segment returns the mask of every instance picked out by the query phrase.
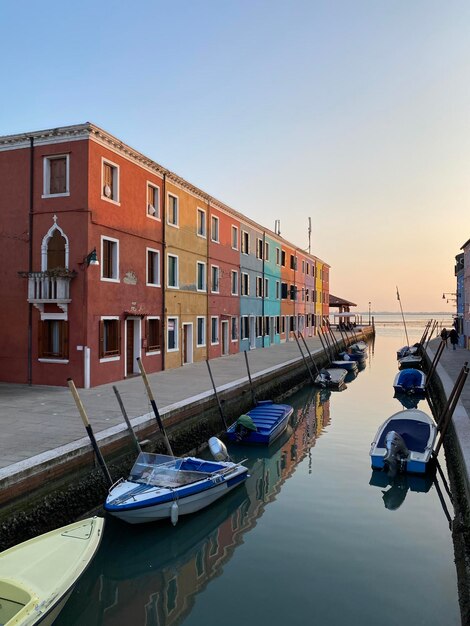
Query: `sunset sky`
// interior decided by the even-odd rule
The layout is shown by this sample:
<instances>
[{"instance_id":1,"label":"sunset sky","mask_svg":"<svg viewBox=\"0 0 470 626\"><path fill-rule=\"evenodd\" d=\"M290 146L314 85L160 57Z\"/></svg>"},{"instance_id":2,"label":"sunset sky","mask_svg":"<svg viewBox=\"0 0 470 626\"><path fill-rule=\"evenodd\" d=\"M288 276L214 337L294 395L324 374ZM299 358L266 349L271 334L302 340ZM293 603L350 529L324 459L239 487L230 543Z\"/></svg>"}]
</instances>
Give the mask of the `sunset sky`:
<instances>
[{"instance_id":1,"label":"sunset sky","mask_svg":"<svg viewBox=\"0 0 470 626\"><path fill-rule=\"evenodd\" d=\"M469 1L263 0L111 1L70 3L2 0L0 7L2 65L1 70L0 135L91 121L229 205L272 229L280 218L282 235L300 247L308 248L308 217L312 218L312 252L331 265L331 293L357 302L360 309L399 311L395 285L399 286L404 308L410 311L453 311L442 298L442 292L455 292L454 259L470 236L470 5Z\"/></svg>"}]
</instances>

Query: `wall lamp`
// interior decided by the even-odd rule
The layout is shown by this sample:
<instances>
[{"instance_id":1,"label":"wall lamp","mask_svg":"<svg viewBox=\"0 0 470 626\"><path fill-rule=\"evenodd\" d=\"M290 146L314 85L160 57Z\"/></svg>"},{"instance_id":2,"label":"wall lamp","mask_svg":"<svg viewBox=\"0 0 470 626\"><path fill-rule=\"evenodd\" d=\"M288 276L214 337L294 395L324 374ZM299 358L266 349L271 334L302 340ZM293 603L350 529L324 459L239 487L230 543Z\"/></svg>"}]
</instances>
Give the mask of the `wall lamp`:
<instances>
[{"instance_id":1,"label":"wall lamp","mask_svg":"<svg viewBox=\"0 0 470 626\"><path fill-rule=\"evenodd\" d=\"M82 263L84 265L86 264L87 267L91 265L99 266L99 262L97 256L96 248L94 248L93 251L88 254L84 259Z\"/></svg>"},{"instance_id":2,"label":"wall lamp","mask_svg":"<svg viewBox=\"0 0 470 626\"><path fill-rule=\"evenodd\" d=\"M455 302L457 301L457 297L461 297L459 293L449 292L444 292L441 298L447 301L448 304L449 302L450 301Z\"/></svg>"}]
</instances>

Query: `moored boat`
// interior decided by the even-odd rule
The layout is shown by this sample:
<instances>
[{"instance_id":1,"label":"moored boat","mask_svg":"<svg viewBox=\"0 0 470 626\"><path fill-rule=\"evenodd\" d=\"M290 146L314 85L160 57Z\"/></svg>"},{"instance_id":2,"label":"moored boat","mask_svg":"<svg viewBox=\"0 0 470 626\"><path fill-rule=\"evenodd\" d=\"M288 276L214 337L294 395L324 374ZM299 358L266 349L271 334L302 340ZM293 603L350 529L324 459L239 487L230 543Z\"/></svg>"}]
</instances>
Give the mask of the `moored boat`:
<instances>
[{"instance_id":1,"label":"moored boat","mask_svg":"<svg viewBox=\"0 0 470 626\"><path fill-rule=\"evenodd\" d=\"M342 360L338 359L339 360L332 360L329 366L331 368L340 368L345 369L349 372L350 371L358 372L358 365L356 361L352 360L345 360L347 359Z\"/></svg>"},{"instance_id":2,"label":"moored boat","mask_svg":"<svg viewBox=\"0 0 470 626\"><path fill-rule=\"evenodd\" d=\"M420 368L422 363L422 357L417 354L410 354L399 359L399 368Z\"/></svg>"},{"instance_id":3,"label":"moored boat","mask_svg":"<svg viewBox=\"0 0 470 626\"><path fill-rule=\"evenodd\" d=\"M5 551L0 554L0 623L4 626L48 626L54 622L70 595L76 582L86 569L97 551L102 538L104 522L103 518L93 517L62 527L19 544Z\"/></svg>"},{"instance_id":4,"label":"moored boat","mask_svg":"<svg viewBox=\"0 0 470 626\"><path fill-rule=\"evenodd\" d=\"M397 412L386 420L379 428L370 449L371 463L373 469L385 469L393 473L402 471L413 473L424 473L431 457L437 433L436 425L430 416L418 409L411 409Z\"/></svg>"},{"instance_id":5,"label":"moored boat","mask_svg":"<svg viewBox=\"0 0 470 626\"><path fill-rule=\"evenodd\" d=\"M323 388L329 387L332 388L339 388L345 385L345 379L348 372L346 369L340 368L323 368L315 378L315 384Z\"/></svg>"},{"instance_id":6,"label":"moored boat","mask_svg":"<svg viewBox=\"0 0 470 626\"><path fill-rule=\"evenodd\" d=\"M393 386L396 392L401 392L409 394L424 394L426 383L426 377L425 373L418 369L414 368L405 368L398 372L394 380Z\"/></svg>"},{"instance_id":7,"label":"moored boat","mask_svg":"<svg viewBox=\"0 0 470 626\"><path fill-rule=\"evenodd\" d=\"M137 524L170 518L173 524L177 523L179 515L190 514L208 506L245 481L248 476L248 469L240 463L224 460L213 461L194 457L173 457L166 455L141 452L138 456L128 478L121 479L110 488L104 507L106 511L122 520L132 524ZM213 437L208 441L215 458L228 459L227 451L221 441Z\"/></svg>"},{"instance_id":8,"label":"moored boat","mask_svg":"<svg viewBox=\"0 0 470 626\"><path fill-rule=\"evenodd\" d=\"M293 407L289 405L272 403L272 401L258 401L255 407L242 416L227 429L226 433L229 441L239 443L239 442L266 445L271 445L286 429L293 411Z\"/></svg>"}]
</instances>

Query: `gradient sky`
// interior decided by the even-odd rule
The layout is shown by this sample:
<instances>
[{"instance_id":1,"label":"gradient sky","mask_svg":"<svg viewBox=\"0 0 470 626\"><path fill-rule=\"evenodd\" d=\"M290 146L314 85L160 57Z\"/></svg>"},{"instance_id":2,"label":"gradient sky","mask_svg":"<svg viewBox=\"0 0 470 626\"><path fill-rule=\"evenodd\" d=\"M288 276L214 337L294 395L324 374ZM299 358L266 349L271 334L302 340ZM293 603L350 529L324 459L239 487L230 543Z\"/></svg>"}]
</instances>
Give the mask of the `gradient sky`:
<instances>
[{"instance_id":1,"label":"gradient sky","mask_svg":"<svg viewBox=\"0 0 470 626\"><path fill-rule=\"evenodd\" d=\"M0 135L4 135L91 121L254 220L273 229L275 219L281 219L281 234L300 247L308 248L308 217L312 219L312 252L331 265L331 293L357 302L360 309L399 311L395 285L399 287L405 311L453 310L442 298L442 292L455 292L454 258L470 235L470 2L447 0L342 0L229 0L115 1L48 2L0 0L1 63Z\"/></svg>"}]
</instances>

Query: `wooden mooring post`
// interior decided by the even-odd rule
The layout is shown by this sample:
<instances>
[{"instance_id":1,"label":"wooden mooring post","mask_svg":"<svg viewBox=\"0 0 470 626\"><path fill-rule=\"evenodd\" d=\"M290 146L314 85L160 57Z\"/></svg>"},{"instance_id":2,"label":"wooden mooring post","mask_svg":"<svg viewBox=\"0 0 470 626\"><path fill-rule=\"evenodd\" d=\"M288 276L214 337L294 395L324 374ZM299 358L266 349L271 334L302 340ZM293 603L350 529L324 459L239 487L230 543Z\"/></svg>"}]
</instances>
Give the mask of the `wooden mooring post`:
<instances>
[{"instance_id":1,"label":"wooden mooring post","mask_svg":"<svg viewBox=\"0 0 470 626\"><path fill-rule=\"evenodd\" d=\"M433 452L433 456L437 457L441 447L453 414L469 372L468 362L466 361L459 374L443 411L437 423L437 428L440 433L440 437L437 445Z\"/></svg>"}]
</instances>

